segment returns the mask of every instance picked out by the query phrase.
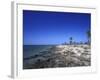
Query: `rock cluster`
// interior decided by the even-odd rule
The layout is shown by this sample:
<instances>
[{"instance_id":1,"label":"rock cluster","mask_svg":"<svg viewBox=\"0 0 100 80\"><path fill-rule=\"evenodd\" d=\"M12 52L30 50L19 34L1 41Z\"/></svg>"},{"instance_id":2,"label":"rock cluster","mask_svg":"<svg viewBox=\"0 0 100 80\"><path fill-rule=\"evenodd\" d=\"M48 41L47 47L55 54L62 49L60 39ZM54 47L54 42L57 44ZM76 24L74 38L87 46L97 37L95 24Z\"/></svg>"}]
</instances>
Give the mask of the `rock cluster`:
<instances>
[{"instance_id":1,"label":"rock cluster","mask_svg":"<svg viewBox=\"0 0 100 80\"><path fill-rule=\"evenodd\" d=\"M86 66L90 66L91 64L91 56L90 47L91 46L87 45L81 44L83 45L62 45L54 46L51 48L47 50L41 52L40 51L41 55L36 55L26 59L25 58L26 62L24 65L24 69L30 69L45 68L49 68L64 67L71 67Z\"/></svg>"}]
</instances>

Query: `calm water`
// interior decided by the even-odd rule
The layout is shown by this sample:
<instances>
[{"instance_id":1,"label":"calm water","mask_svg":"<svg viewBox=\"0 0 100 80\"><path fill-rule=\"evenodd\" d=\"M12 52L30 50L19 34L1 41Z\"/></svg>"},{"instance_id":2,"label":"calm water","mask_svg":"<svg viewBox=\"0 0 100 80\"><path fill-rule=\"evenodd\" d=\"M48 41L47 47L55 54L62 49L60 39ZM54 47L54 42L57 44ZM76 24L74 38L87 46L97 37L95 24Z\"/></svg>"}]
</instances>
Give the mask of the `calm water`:
<instances>
[{"instance_id":1,"label":"calm water","mask_svg":"<svg viewBox=\"0 0 100 80\"><path fill-rule=\"evenodd\" d=\"M50 48L55 45L24 45L23 48L23 57L25 58L29 58L27 57L33 56L37 54L42 54L40 52Z\"/></svg>"}]
</instances>

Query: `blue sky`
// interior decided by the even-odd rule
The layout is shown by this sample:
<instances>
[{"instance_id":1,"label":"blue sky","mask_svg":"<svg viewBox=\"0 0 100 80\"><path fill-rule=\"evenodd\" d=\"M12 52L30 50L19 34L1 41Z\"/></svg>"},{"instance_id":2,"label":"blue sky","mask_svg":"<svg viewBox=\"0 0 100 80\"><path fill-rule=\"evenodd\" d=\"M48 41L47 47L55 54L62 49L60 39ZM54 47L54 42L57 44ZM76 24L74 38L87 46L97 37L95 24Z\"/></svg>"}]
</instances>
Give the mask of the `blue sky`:
<instances>
[{"instance_id":1,"label":"blue sky","mask_svg":"<svg viewBox=\"0 0 100 80\"><path fill-rule=\"evenodd\" d=\"M91 14L87 13L77 13L61 12L56 12L40 11L35 11L27 10L23 10L23 44L26 45L32 45L49 44L61 44L65 42L69 42L69 37L73 37L73 41L80 42L80 41L85 42L87 41L87 37L86 33L89 29L90 31L91 21Z\"/></svg>"}]
</instances>

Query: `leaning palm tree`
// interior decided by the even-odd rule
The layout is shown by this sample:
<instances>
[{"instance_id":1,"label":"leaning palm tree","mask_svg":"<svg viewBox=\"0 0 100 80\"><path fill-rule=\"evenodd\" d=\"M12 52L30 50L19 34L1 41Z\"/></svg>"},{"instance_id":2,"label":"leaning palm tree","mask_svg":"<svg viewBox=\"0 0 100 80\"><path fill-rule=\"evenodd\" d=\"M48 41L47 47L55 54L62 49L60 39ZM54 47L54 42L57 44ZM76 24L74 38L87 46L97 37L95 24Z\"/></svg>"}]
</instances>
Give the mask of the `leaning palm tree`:
<instances>
[{"instance_id":1,"label":"leaning palm tree","mask_svg":"<svg viewBox=\"0 0 100 80\"><path fill-rule=\"evenodd\" d=\"M70 46L72 43L73 38L71 37L69 38L70 42Z\"/></svg>"},{"instance_id":2,"label":"leaning palm tree","mask_svg":"<svg viewBox=\"0 0 100 80\"><path fill-rule=\"evenodd\" d=\"M91 35L90 31L87 31L88 43L89 45L91 41Z\"/></svg>"}]
</instances>

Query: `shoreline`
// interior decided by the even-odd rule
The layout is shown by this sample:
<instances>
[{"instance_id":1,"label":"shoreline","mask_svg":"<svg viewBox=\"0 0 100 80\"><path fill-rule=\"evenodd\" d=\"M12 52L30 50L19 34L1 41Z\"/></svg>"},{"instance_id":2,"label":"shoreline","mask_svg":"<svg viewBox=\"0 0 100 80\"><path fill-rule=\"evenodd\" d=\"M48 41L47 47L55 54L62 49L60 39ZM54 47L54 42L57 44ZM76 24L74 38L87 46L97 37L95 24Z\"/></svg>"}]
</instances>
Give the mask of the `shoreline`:
<instances>
[{"instance_id":1,"label":"shoreline","mask_svg":"<svg viewBox=\"0 0 100 80\"><path fill-rule=\"evenodd\" d=\"M26 69L34 69L45 68L49 68L64 67L70 67L85 66L90 66L91 64L91 59L90 46L85 44L80 44L82 45L58 45L50 48L46 50L39 52L42 54L38 55L40 54L33 56L32 56L29 58L23 60L27 62L26 64L24 61L24 65L23 68Z\"/></svg>"}]
</instances>

